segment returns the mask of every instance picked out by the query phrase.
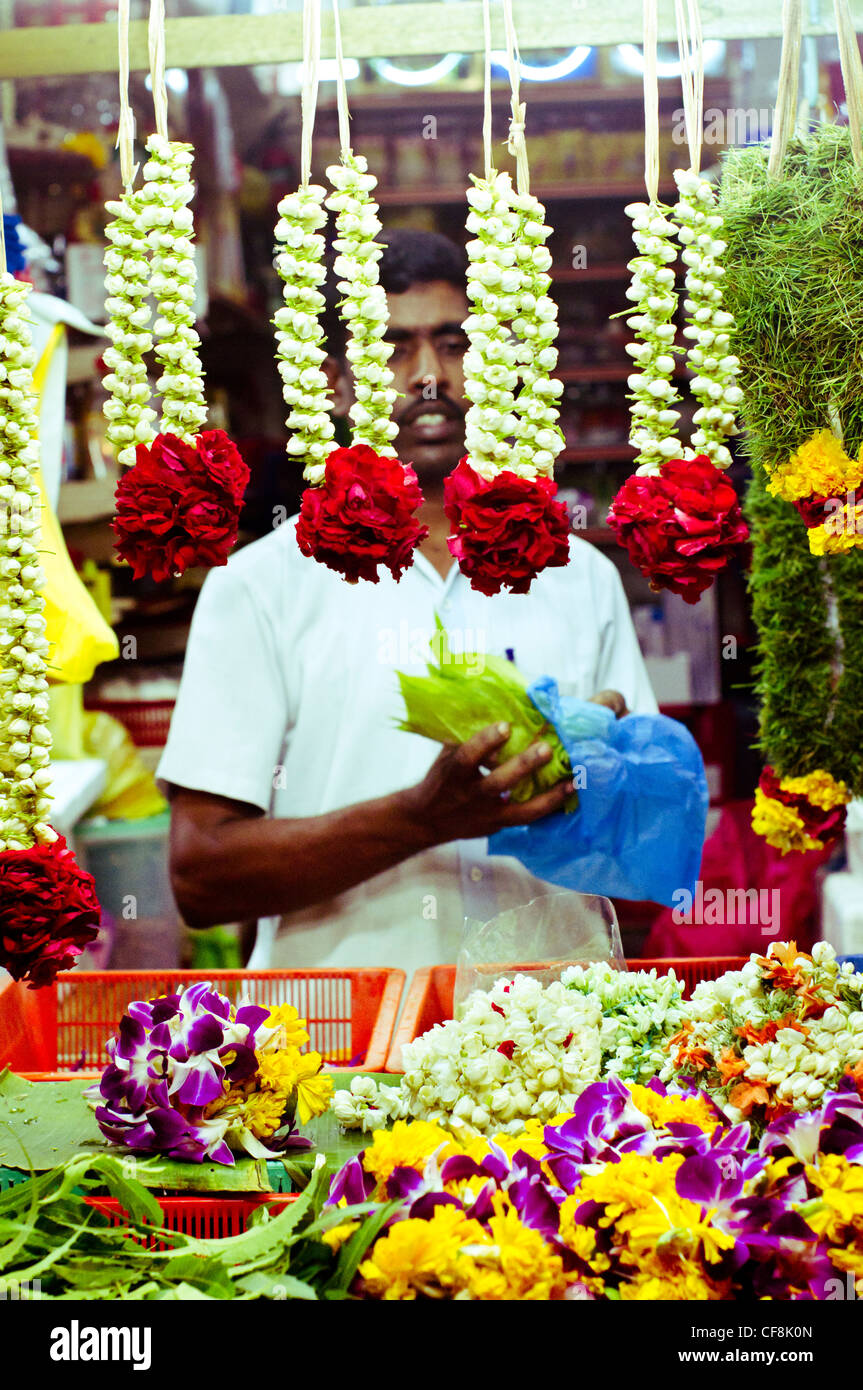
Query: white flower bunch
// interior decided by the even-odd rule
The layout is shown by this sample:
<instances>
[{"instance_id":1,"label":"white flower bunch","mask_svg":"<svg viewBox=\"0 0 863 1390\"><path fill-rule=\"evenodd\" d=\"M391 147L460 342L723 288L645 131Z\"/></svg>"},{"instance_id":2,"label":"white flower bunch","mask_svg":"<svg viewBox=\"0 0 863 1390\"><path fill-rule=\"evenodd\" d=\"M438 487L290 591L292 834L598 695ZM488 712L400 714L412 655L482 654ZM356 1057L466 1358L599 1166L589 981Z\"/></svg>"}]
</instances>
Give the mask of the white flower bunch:
<instances>
[{"instance_id":1,"label":"white flower bunch","mask_svg":"<svg viewBox=\"0 0 863 1390\"><path fill-rule=\"evenodd\" d=\"M699 982L683 1012L691 1027L685 1041L674 1046L660 1076L669 1081L686 1070L686 1053L697 1049L716 1060L733 1053L744 1066L732 1080L764 1087L770 1105L788 1106L800 1112L818 1107L827 1091L835 1089L845 1072L863 1060L863 975L856 974L850 962L839 966L832 946L821 941L813 947L811 958L802 952L788 963L799 983L792 987L781 977L775 982L754 953L741 971L728 972L717 980ZM735 1121L744 1113L728 1099L729 1085L711 1068L694 1077ZM740 1032L745 1028L748 1034L766 1034L761 1042ZM774 945L770 947L767 959L774 957Z\"/></svg>"},{"instance_id":2,"label":"white flower bunch","mask_svg":"<svg viewBox=\"0 0 863 1390\"><path fill-rule=\"evenodd\" d=\"M637 450L637 473L658 474L664 461L681 457L683 450L677 432L679 417L676 406L680 399L673 380L676 363L674 316L678 305L674 267L678 252L672 241L676 229L660 204L632 203L624 209L633 222L633 240L640 254L628 264L634 278L625 295L636 304L637 312L626 319L636 339L626 349L639 370L629 377L632 422L629 441Z\"/></svg>"},{"instance_id":3,"label":"white flower bunch","mask_svg":"<svg viewBox=\"0 0 863 1390\"><path fill-rule=\"evenodd\" d=\"M552 476L556 457L564 446L564 437L558 425L557 399L563 392L563 383L550 376L557 364L557 306L549 294L551 255L545 245L552 228L545 223L545 208L535 197L528 193L513 193L511 204L521 219L515 242L515 263L522 273L522 286L518 299L518 311L512 322L513 331L521 341L519 352L520 389L514 403L516 419L514 461L517 471Z\"/></svg>"},{"instance_id":4,"label":"white flower bunch","mask_svg":"<svg viewBox=\"0 0 863 1390\"><path fill-rule=\"evenodd\" d=\"M187 206L195 190L190 175L194 156L192 147L154 134L149 137L146 147L150 157L143 170L144 183L138 195L151 254L149 287L157 302L157 315L154 325L155 355L163 370L155 386L162 399L161 431L177 435L191 444L207 419L203 377L198 349L200 340L194 326L196 270L193 247L193 214Z\"/></svg>"},{"instance_id":5,"label":"white flower bunch","mask_svg":"<svg viewBox=\"0 0 863 1390\"><path fill-rule=\"evenodd\" d=\"M345 1129L358 1128L369 1132L386 1127L390 1123L408 1116L407 1099L398 1086L380 1084L370 1077L354 1077L351 1082L350 1089L337 1091L333 1097L332 1108L337 1120Z\"/></svg>"},{"instance_id":6,"label":"white flower bunch","mask_svg":"<svg viewBox=\"0 0 863 1390\"><path fill-rule=\"evenodd\" d=\"M51 801L48 794L51 738L47 724L48 707L46 662L50 647L45 635L44 601L41 594L44 578L39 558L41 499L36 472L38 465L38 405L33 389L34 356L26 304L30 286L4 271L0 276L0 850L18 850L52 842L57 838L48 821Z\"/></svg>"},{"instance_id":7,"label":"white flower bunch","mask_svg":"<svg viewBox=\"0 0 863 1390\"><path fill-rule=\"evenodd\" d=\"M597 963L584 967L573 967L564 972L561 980L568 988L598 998L601 1011L601 1073L637 1083L647 1082L659 1073L667 1059L667 1040L681 1029L684 1017L682 986L672 971L659 976L654 968L650 972L617 970L607 963Z\"/></svg>"},{"instance_id":8,"label":"white flower bunch","mask_svg":"<svg viewBox=\"0 0 863 1390\"><path fill-rule=\"evenodd\" d=\"M323 205L326 190L322 186L309 184L286 196L279 204L279 219L274 232L280 248L274 263L283 283L284 306L275 315L278 366L285 402L291 408L286 422L292 433L287 445L288 453L305 459L304 477L312 486L323 482L326 459L333 447L334 430L327 380L321 367L326 355L320 317L326 302L320 287L327 277L324 262L325 241L320 232L327 220Z\"/></svg>"},{"instance_id":9,"label":"white flower bunch","mask_svg":"<svg viewBox=\"0 0 863 1390\"><path fill-rule=\"evenodd\" d=\"M393 445L399 426L391 419L391 411L398 394L392 386L393 376L387 364L394 347L383 341L389 319L385 293L379 282L379 263L384 247L375 239L381 227L372 193L378 181L369 173L365 157L345 151L340 165L327 168L327 177L335 190L326 200L326 206L337 214L334 269L343 298L339 308L348 330L346 354L353 371L355 400L349 411L353 429L353 443L369 446L379 455L395 457Z\"/></svg>"},{"instance_id":10,"label":"white flower bunch","mask_svg":"<svg viewBox=\"0 0 863 1390\"><path fill-rule=\"evenodd\" d=\"M466 416L466 449L471 467L488 482L504 467L531 479L537 471L532 461L525 461L524 454L514 460L511 440L519 425L515 402L522 351L511 330L511 321L522 314L526 328L533 329L524 314L534 274L547 268L548 251L541 245L518 244L518 234L525 218L512 206L514 194L509 174L496 172L489 180L478 179L466 195L470 208L465 227L476 236L467 244L468 260L467 295L473 305L464 326L470 345L464 357L465 395L471 403Z\"/></svg>"},{"instance_id":11,"label":"white flower bunch","mask_svg":"<svg viewBox=\"0 0 863 1390\"><path fill-rule=\"evenodd\" d=\"M156 412L149 407L150 391L144 355L152 349L152 337L150 332L151 310L148 302L150 274L146 223L138 195L128 188L120 200L107 202L106 206L113 219L105 228L108 244L105 254L108 323L105 329L113 344L103 355L110 370L102 382L108 394L103 408L107 423L107 438L117 447L119 464L131 466L135 461L137 444L152 442Z\"/></svg>"},{"instance_id":12,"label":"white flower bunch","mask_svg":"<svg viewBox=\"0 0 863 1390\"><path fill-rule=\"evenodd\" d=\"M683 303L688 319L683 335L690 340L686 360L696 373L689 386L700 405L693 418L697 428L691 439L692 448L686 456L705 453L718 468L727 468L732 460L724 441L736 433L735 416L744 394L736 383L740 360L729 351L734 325L733 315L722 308L723 299L721 282L725 272L720 260L727 244L720 238L724 220L717 207L714 189L708 181L694 171L676 170L674 175L679 191L679 200L674 209L678 238L683 246L682 259L687 268L685 284L688 297Z\"/></svg>"}]
</instances>

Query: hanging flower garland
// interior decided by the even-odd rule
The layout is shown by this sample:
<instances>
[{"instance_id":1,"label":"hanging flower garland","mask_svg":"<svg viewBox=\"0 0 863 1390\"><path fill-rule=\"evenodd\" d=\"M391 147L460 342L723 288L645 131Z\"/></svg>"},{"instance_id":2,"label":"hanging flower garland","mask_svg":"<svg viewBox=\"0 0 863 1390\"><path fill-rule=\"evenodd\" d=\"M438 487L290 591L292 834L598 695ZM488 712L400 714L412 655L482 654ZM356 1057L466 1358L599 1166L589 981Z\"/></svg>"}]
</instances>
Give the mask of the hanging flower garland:
<instances>
[{"instance_id":1,"label":"hanging flower garland","mask_svg":"<svg viewBox=\"0 0 863 1390\"><path fill-rule=\"evenodd\" d=\"M92 877L79 868L62 838L50 826L50 733L48 728L47 663L49 652L41 591L43 575L39 557L41 500L38 478L38 406L33 387L34 364L26 302L30 287L0 268L0 964L17 980L29 979L32 989L51 983L59 970L71 966L85 945L96 938L101 915ZM0 231L0 267L5 266L5 252Z\"/></svg>"},{"instance_id":2,"label":"hanging flower garland","mask_svg":"<svg viewBox=\"0 0 863 1390\"><path fill-rule=\"evenodd\" d=\"M785 130L779 120L769 150L755 146L729 155L723 175L722 202L729 247L727 293L737 321L736 349L741 359L747 448L754 468L745 507L754 531L750 583L758 641L757 691L761 699L760 743L766 762L755 797L752 826L775 847L785 852L827 850L842 836L847 800L863 793L863 757L858 718L863 698L863 624L859 597L863 589L863 555L852 539L856 518L854 454L863 444L863 405L858 388L863 302L859 276L862 150L856 157L854 133L823 125L804 138L792 138L793 113ZM802 20L799 6L791 6L783 44L784 73ZM779 89L787 112L796 112L796 64ZM846 90L854 79L844 63ZM828 617L832 598L836 622Z\"/></svg>"},{"instance_id":3,"label":"hanging flower garland","mask_svg":"<svg viewBox=\"0 0 863 1390\"><path fill-rule=\"evenodd\" d=\"M681 0L676 5L687 134L692 163L690 170L674 172L680 197L673 211L658 202L658 91L656 81L656 0L645 0L645 78L646 179L650 201L628 206L638 255L630 264L634 279L627 293L638 310L626 320L636 338L627 348L639 370L629 377L632 423L630 441L637 451L637 470L616 495L607 519L619 540L655 590L666 588L695 604L748 533L735 492L722 473L732 461L725 440L736 432L735 411L743 395L736 383L739 361L730 351L733 317L723 306L721 217L711 185L699 175L703 96L702 40L697 3L687 0L688 24ZM684 448L678 437L680 395L674 385L677 353L675 320L678 304L673 265L678 256L672 237L682 244L682 259L687 268L684 335L688 340L687 363L696 373L689 386L698 403L690 448Z\"/></svg>"},{"instance_id":4,"label":"hanging flower garland","mask_svg":"<svg viewBox=\"0 0 863 1390\"><path fill-rule=\"evenodd\" d=\"M351 150L338 10L334 4L341 163L326 170L332 189L325 206L336 214L335 270L341 295L340 312L347 329L346 356L352 371L355 401L350 408L352 445L334 449L327 383L321 366L326 355L320 318L326 302L319 287L324 281L324 190L310 183L311 148L320 48L320 0L305 0L302 164L300 189L281 202L276 237L283 247L275 262L284 283L285 308L276 314L278 354L285 401L291 407L289 453L305 459L304 477L309 485L304 492L296 532L301 552L343 575L348 582L379 582L379 566L388 569L396 581L412 562L414 549L429 532L414 516L423 499L414 468L399 461L392 443L399 430L390 413L397 395L388 362L393 346L384 341L388 318L385 292L379 282L379 261L385 247L376 239L381 227L372 193L377 183L364 158Z\"/></svg>"},{"instance_id":5,"label":"hanging flower garland","mask_svg":"<svg viewBox=\"0 0 863 1390\"><path fill-rule=\"evenodd\" d=\"M550 232L542 204L529 193L523 106L519 100L517 52L509 2L504 5L510 74L513 90L509 148L517 157L518 191L513 190L510 176L492 169L488 7L486 3L485 174L466 195L470 209L466 225L475 238L467 246L469 261L467 291L472 307L464 327L471 345L465 356L465 394L471 403L466 418L466 455L445 482L444 509L452 529L447 545L474 589L492 596L505 588L525 594L536 576L546 567L566 565L569 558L569 525L565 505L556 500L557 488L553 480L554 461L563 446L556 403L564 387L550 375L556 365L557 309L549 294L551 257L544 243Z\"/></svg>"},{"instance_id":6,"label":"hanging flower garland","mask_svg":"<svg viewBox=\"0 0 863 1390\"><path fill-rule=\"evenodd\" d=\"M150 18L151 74L158 130L148 139L143 187L133 192L132 129L128 103L128 0L122 0L120 13L121 95L120 147L125 194L120 202L107 205L116 218L107 231L112 246L106 254L110 348L106 351L109 437L119 447L118 461L135 463L121 478L116 491L115 550L132 565L134 577L164 581L194 565L222 566L236 541L242 501L250 474L234 444L222 430L200 432L207 415L194 309L196 276L194 260L191 169L194 157L192 146L168 139L164 71L164 12L162 0L152 0ZM153 345L162 373L155 385L163 403L159 434L154 431L144 355ZM150 335L148 295L156 297L157 316Z\"/></svg>"}]
</instances>

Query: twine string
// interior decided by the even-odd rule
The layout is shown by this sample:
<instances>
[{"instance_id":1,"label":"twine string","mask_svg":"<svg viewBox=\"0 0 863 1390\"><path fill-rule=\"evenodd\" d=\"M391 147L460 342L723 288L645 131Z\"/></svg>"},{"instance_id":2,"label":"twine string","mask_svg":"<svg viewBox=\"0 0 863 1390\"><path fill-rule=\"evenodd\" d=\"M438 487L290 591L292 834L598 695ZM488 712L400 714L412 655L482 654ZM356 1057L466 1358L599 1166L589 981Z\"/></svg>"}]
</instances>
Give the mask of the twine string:
<instances>
[{"instance_id":1,"label":"twine string","mask_svg":"<svg viewBox=\"0 0 863 1390\"><path fill-rule=\"evenodd\" d=\"M165 34L165 17L164 0L150 0L148 35L148 45L151 85L154 104L156 133L168 140L168 108L165 75L166 57Z\"/></svg>"},{"instance_id":2,"label":"twine string","mask_svg":"<svg viewBox=\"0 0 863 1390\"><path fill-rule=\"evenodd\" d=\"M319 71L321 44L321 15L320 0L303 0L303 73L301 99L302 132L301 137L301 185L306 188L311 180L312 141L319 84Z\"/></svg>"},{"instance_id":3,"label":"twine string","mask_svg":"<svg viewBox=\"0 0 863 1390\"><path fill-rule=\"evenodd\" d=\"M511 89L511 118L509 127L508 150L516 159L516 170L517 188L520 193L529 193L529 171L526 138L526 104L520 101L520 57L512 10L512 0L503 0L507 60Z\"/></svg>"},{"instance_id":4,"label":"twine string","mask_svg":"<svg viewBox=\"0 0 863 1390\"><path fill-rule=\"evenodd\" d=\"M350 136L350 119L347 98L347 93L338 0L333 0L333 11L335 42L337 101L340 147L342 155L349 154L351 149Z\"/></svg>"},{"instance_id":5,"label":"twine string","mask_svg":"<svg viewBox=\"0 0 863 1390\"><path fill-rule=\"evenodd\" d=\"M132 187L137 170L134 159L135 116L129 101L129 34L130 0L118 0L118 36L120 113L116 146L119 151L122 183L127 191Z\"/></svg>"},{"instance_id":6,"label":"twine string","mask_svg":"<svg viewBox=\"0 0 863 1390\"><path fill-rule=\"evenodd\" d=\"M783 0L783 34L777 95L768 167L768 173L775 176L781 172L789 140L797 120L797 100L802 32L802 0Z\"/></svg>"},{"instance_id":7,"label":"twine string","mask_svg":"<svg viewBox=\"0 0 863 1390\"><path fill-rule=\"evenodd\" d=\"M855 166L858 171L863 169L863 102L863 67L848 3L848 0L833 0L839 46L840 62L847 103L851 150Z\"/></svg>"},{"instance_id":8,"label":"twine string","mask_svg":"<svg viewBox=\"0 0 863 1390\"><path fill-rule=\"evenodd\" d=\"M657 0L644 0L643 19L643 77L645 132L645 183L649 201L654 204L658 201L659 167L659 105L657 59Z\"/></svg>"},{"instance_id":9,"label":"twine string","mask_svg":"<svg viewBox=\"0 0 863 1390\"><path fill-rule=\"evenodd\" d=\"M492 110L491 87L491 39L490 6L489 0L483 0L484 64L484 93L482 134L484 158L484 173L486 181L490 180L493 172L492 151Z\"/></svg>"},{"instance_id":10,"label":"twine string","mask_svg":"<svg viewBox=\"0 0 863 1390\"><path fill-rule=\"evenodd\" d=\"M703 35L698 0L679 0L675 0L675 13L683 99L684 123L691 170L696 173L700 172L703 134L704 66Z\"/></svg>"}]
</instances>

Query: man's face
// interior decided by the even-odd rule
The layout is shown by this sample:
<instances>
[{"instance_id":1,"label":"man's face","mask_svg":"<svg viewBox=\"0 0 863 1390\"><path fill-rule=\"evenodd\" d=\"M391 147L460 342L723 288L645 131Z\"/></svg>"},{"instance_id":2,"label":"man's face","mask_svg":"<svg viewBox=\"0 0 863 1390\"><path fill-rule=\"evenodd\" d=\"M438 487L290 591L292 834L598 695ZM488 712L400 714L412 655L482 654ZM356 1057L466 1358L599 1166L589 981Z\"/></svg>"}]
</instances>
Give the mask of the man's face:
<instances>
[{"instance_id":1,"label":"man's face","mask_svg":"<svg viewBox=\"0 0 863 1390\"><path fill-rule=\"evenodd\" d=\"M394 444L401 462L414 465L419 477L429 482L450 472L464 454L465 416L469 403L464 396L464 353L469 342L461 326L467 316L469 307L465 293L445 280L417 284L400 294L388 294L389 326L386 339L394 345L389 364L399 396L391 413L400 430Z\"/></svg>"}]
</instances>

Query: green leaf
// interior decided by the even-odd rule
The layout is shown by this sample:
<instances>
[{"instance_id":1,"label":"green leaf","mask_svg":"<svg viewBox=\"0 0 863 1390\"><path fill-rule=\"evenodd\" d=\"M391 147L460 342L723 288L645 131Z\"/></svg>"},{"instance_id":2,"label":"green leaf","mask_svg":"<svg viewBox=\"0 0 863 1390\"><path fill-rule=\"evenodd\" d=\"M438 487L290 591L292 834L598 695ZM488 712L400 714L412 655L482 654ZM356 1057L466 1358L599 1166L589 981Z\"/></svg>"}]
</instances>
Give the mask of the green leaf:
<instances>
[{"instance_id":1,"label":"green leaf","mask_svg":"<svg viewBox=\"0 0 863 1390\"><path fill-rule=\"evenodd\" d=\"M332 1278L327 1285L328 1289L347 1291L352 1283L359 1267L369 1248L373 1244L385 1223L405 1204L401 1201L396 1201L379 1208L365 1221L358 1228L340 1249L336 1269ZM349 1220L348 1209L343 1209L343 1220Z\"/></svg>"},{"instance_id":2,"label":"green leaf","mask_svg":"<svg viewBox=\"0 0 863 1390\"><path fill-rule=\"evenodd\" d=\"M256 1271L242 1276L236 1280L236 1287L253 1298L265 1298L279 1301L292 1299L317 1300L317 1293L312 1285L287 1273Z\"/></svg>"}]
</instances>

